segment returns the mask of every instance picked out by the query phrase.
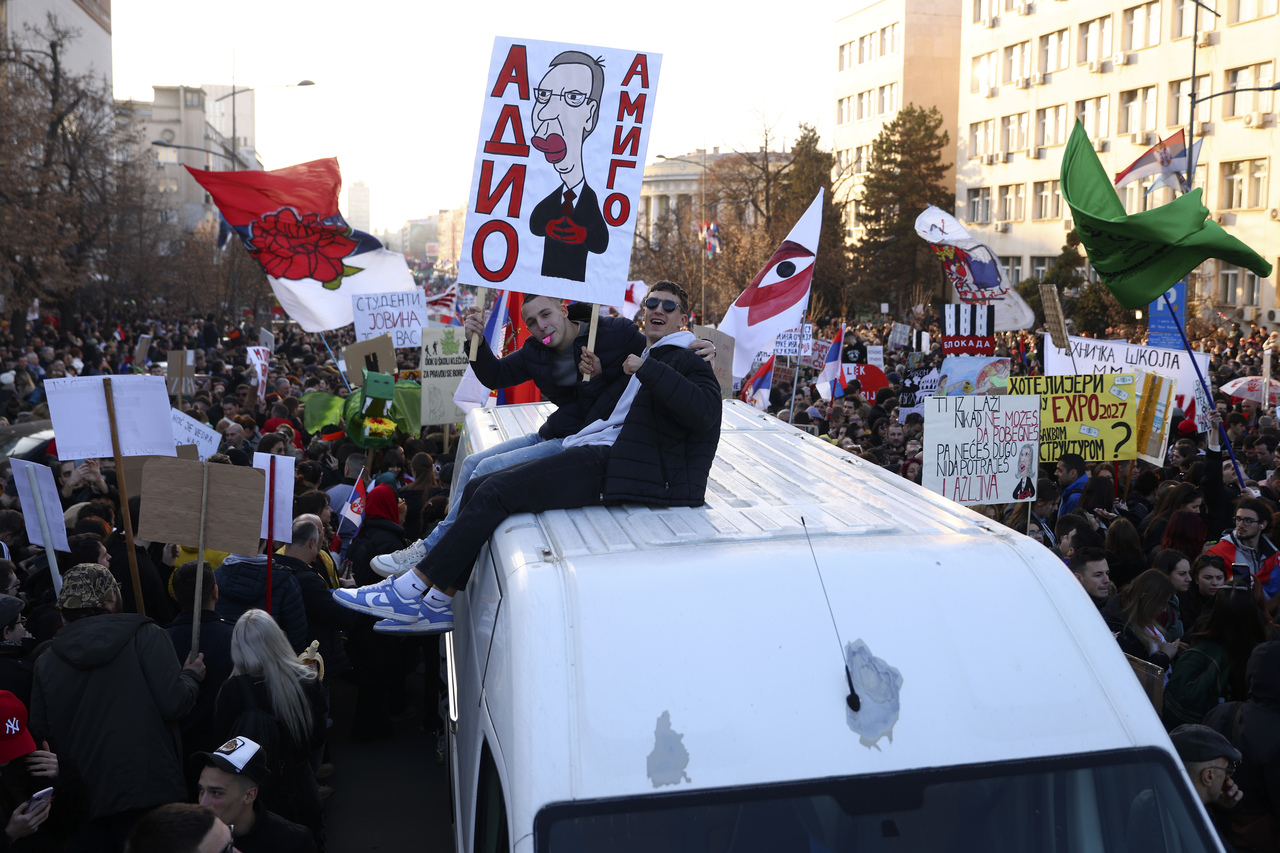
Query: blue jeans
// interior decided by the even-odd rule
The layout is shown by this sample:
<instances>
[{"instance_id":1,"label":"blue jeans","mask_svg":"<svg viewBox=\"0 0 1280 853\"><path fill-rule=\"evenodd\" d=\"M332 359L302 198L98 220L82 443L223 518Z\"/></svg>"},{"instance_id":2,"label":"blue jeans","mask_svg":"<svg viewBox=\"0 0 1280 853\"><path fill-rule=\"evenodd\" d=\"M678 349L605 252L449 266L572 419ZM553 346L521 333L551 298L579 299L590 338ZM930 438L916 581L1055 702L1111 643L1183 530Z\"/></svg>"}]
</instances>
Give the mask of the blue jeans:
<instances>
[{"instance_id":1,"label":"blue jeans","mask_svg":"<svg viewBox=\"0 0 1280 853\"><path fill-rule=\"evenodd\" d=\"M480 476L515 465L553 455L562 451L563 440L559 438L544 441L536 432L512 439L484 451L470 454L463 462L457 478L456 490L451 496L451 504L448 514L422 542L429 552L454 524L462 503L462 495L468 483L473 477Z\"/></svg>"}]
</instances>

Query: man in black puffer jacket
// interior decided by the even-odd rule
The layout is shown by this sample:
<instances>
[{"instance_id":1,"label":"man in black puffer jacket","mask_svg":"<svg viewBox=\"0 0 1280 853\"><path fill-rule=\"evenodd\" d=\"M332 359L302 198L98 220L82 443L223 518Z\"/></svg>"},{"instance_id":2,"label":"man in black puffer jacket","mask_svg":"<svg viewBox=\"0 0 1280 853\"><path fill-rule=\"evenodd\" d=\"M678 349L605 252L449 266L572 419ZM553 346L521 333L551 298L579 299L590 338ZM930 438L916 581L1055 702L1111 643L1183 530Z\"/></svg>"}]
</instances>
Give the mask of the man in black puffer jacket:
<instances>
[{"instance_id":1,"label":"man in black puffer jacket","mask_svg":"<svg viewBox=\"0 0 1280 853\"><path fill-rule=\"evenodd\" d=\"M234 622L249 609L266 609L266 555L246 555L232 554L214 571L220 594L215 607L218 617ZM294 651L301 652L309 643L309 632L304 602L298 581L292 573L277 565L273 565L270 614L285 633Z\"/></svg>"},{"instance_id":2,"label":"man in black puffer jacket","mask_svg":"<svg viewBox=\"0 0 1280 853\"><path fill-rule=\"evenodd\" d=\"M457 521L417 566L392 583L334 592L334 597L348 608L383 618L374 629L392 633L434 633L452 629L451 599L455 587L462 588L477 555L494 530L511 514L633 501L666 506L701 506L719 438L722 409L719 384L710 365L688 349L694 335L677 330L688 321L688 296L672 282L658 282L644 301L647 349L643 355L630 354L622 363L624 376L600 398L610 411L566 439L560 453L472 479L462 495Z\"/></svg>"}]
</instances>

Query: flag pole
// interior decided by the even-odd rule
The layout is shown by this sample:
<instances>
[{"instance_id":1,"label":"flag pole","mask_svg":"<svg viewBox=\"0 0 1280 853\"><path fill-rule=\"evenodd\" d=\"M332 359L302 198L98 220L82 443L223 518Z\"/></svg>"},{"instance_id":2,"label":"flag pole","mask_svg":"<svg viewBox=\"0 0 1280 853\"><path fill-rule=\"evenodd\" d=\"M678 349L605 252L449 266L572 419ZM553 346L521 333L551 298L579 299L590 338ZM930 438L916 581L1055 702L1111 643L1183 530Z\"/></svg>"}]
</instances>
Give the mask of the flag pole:
<instances>
[{"instance_id":1,"label":"flag pole","mask_svg":"<svg viewBox=\"0 0 1280 853\"><path fill-rule=\"evenodd\" d=\"M324 334L320 332L320 336L334 362L335 368L338 368L338 360ZM340 368L338 371L341 378L349 393L352 391L351 387L343 371Z\"/></svg>"},{"instance_id":2,"label":"flag pole","mask_svg":"<svg viewBox=\"0 0 1280 853\"><path fill-rule=\"evenodd\" d=\"M1173 322L1178 331L1204 393L1208 406L1214 407L1211 390L1196 361L1187 336L1182 324L1179 320L1166 291L1162 297ZM1240 487L1244 489L1245 480L1227 433L1225 422L1219 424L1219 429L1236 473Z\"/></svg>"},{"instance_id":3,"label":"flag pole","mask_svg":"<svg viewBox=\"0 0 1280 853\"><path fill-rule=\"evenodd\" d=\"M798 357L787 356L788 362L792 364L793 368L793 391L789 407L788 418L788 423L793 423L794 419L794 404L799 382L799 368Z\"/></svg>"}]
</instances>

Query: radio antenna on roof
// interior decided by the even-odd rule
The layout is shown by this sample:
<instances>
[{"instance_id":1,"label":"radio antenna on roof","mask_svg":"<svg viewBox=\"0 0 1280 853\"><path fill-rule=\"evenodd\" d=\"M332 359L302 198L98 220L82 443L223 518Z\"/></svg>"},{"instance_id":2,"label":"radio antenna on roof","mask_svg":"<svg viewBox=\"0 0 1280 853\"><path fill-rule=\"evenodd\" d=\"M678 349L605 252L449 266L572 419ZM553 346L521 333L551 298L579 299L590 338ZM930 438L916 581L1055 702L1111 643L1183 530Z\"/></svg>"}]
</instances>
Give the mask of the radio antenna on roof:
<instances>
[{"instance_id":1,"label":"radio antenna on roof","mask_svg":"<svg viewBox=\"0 0 1280 853\"><path fill-rule=\"evenodd\" d=\"M844 646L825 585L825 584L807 528L807 524L803 516L800 517L801 522L820 583L839 646L841 658L843 662L849 691L846 702L851 711L858 712L860 709L860 699L854 687L851 674L844 651Z\"/></svg>"}]
</instances>

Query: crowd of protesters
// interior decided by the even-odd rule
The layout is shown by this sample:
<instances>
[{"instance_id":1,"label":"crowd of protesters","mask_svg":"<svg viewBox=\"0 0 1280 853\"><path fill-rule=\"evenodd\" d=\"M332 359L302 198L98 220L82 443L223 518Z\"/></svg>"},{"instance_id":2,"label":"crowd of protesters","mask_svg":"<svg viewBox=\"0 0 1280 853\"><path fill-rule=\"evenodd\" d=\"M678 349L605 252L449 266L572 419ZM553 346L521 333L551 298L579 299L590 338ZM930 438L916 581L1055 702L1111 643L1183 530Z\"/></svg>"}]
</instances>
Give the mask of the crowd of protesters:
<instances>
[{"instance_id":1,"label":"crowd of protesters","mask_svg":"<svg viewBox=\"0 0 1280 853\"><path fill-rule=\"evenodd\" d=\"M247 364L245 346L258 344L258 328L209 317L113 319L42 316L23 330L0 329L0 421L11 425L48 419L43 384L52 377L162 371L170 350L193 350L197 387L180 400L182 410L221 433L215 464L249 465L254 452L292 455L297 460L293 526L275 555L269 604L265 556L206 552L206 564L196 565L195 543L134 542L143 605L136 601L112 460L65 461L35 453L54 470L72 551L56 554L64 584L57 594L42 551L30 544L7 461L0 461L0 717L17 721L0 739L0 850L123 850L162 849L153 839L189 837L242 850L324 850L324 802L331 793L326 736L332 725L350 726L353 742L389 738L395 725L424 717L443 761L445 732L436 707L415 709L407 699L410 673L429 673L429 700L440 692L438 636L390 636L373 631L374 619L337 605L331 591L376 582L375 559L423 539L447 513L452 469L448 435L399 436L392 448L366 453L333 425L309 433L302 418L311 392L349 393L330 351L350 341L333 332L327 341L277 322L271 372L260 383ZM1233 740L1243 755L1240 814L1280 816L1280 750L1271 746L1280 734L1242 736L1246 723L1280 713L1280 571L1280 474L1274 461L1280 428L1257 404L1218 396L1214 423L1223 423L1242 470L1238 477L1223 444L1175 412L1167 465L1091 464L1073 456L1042 467L1035 502L976 508L1055 550L1091 596L1125 652L1166 672L1163 714L1168 727L1209 722ZM770 412L908 480L921 481L923 417L912 406L907 371L941 366L941 352L888 347L891 325L865 324L847 329L841 360L866 364L868 346L883 346L886 386L866 394L856 380L833 402L818 394L814 369L777 373L768 401ZM1215 385L1260 372L1266 337L1255 330L1225 329L1205 341ZM1035 335L998 334L996 355L1010 357L1012 375L1042 373ZM329 704L334 678L353 683L357 696L350 718L335 720ZM368 491L359 531L340 515L361 475ZM140 365L132 357L141 334L153 336ZM192 622L201 623L200 655L190 655ZM136 534L138 497L130 500ZM198 573L204 600L194 601Z\"/></svg>"}]
</instances>

